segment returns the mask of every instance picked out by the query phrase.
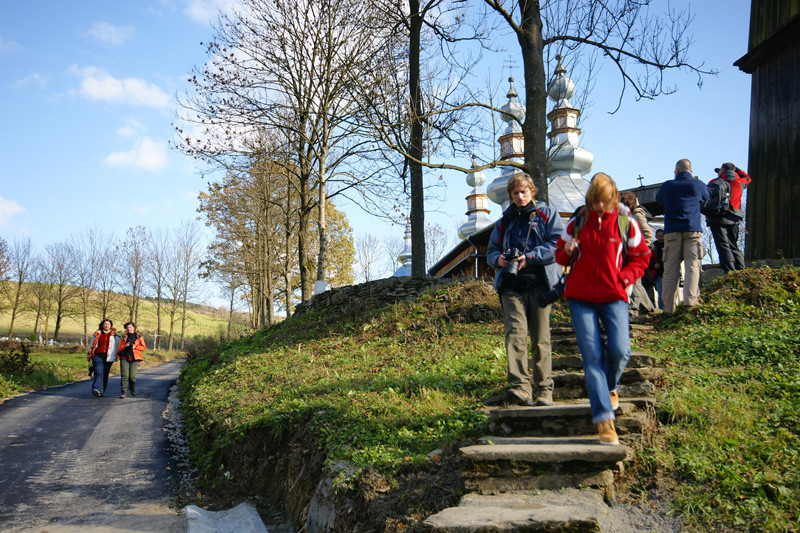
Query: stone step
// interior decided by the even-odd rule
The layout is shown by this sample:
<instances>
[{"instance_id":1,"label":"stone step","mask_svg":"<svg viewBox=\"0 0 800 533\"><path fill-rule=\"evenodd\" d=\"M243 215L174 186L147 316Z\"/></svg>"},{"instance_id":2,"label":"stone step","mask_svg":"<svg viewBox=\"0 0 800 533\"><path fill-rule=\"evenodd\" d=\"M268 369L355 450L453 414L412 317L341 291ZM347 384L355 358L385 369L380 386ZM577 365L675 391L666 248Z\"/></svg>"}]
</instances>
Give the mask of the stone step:
<instances>
[{"instance_id":1,"label":"stone step","mask_svg":"<svg viewBox=\"0 0 800 533\"><path fill-rule=\"evenodd\" d=\"M623 470L622 462L633 456L633 450L626 445L609 446L603 445L595 438L578 442L574 439L524 437L508 440L503 444L480 444L461 448L460 452L468 463L463 472L465 489L484 494L539 490L554 490L566 487L586 488L602 488L610 499L613 493L614 471Z\"/></svg>"},{"instance_id":2,"label":"stone step","mask_svg":"<svg viewBox=\"0 0 800 533\"><path fill-rule=\"evenodd\" d=\"M655 392L653 382L663 377L663 369L657 368L626 368L621 378L620 397L654 396ZM587 397L583 371L553 371L552 376L554 383L554 399L574 399Z\"/></svg>"},{"instance_id":3,"label":"stone step","mask_svg":"<svg viewBox=\"0 0 800 533\"><path fill-rule=\"evenodd\" d=\"M544 491L533 494L507 494L491 495L469 494L463 496L457 507L448 508L427 518L423 523L423 531L434 533L457 532L464 533L520 531L531 532L601 532L601 523L608 514L608 508L603 499L602 494L596 491L568 489L563 491Z\"/></svg>"},{"instance_id":4,"label":"stone step","mask_svg":"<svg viewBox=\"0 0 800 533\"><path fill-rule=\"evenodd\" d=\"M591 411L588 401L578 402L557 402L555 406L543 407L512 407L489 410L490 431L495 435L522 434L532 436L576 436L596 433L596 427L591 421ZM654 398L643 398L621 399L619 407L616 412L618 432L621 436L642 431L648 422L647 414L641 410L655 404Z\"/></svg>"},{"instance_id":5,"label":"stone step","mask_svg":"<svg viewBox=\"0 0 800 533\"><path fill-rule=\"evenodd\" d=\"M554 355L552 359L552 369L556 370L583 369L582 360L576 345L575 349L576 353L567 355L565 351L557 350L554 345L553 349L554 353L563 354L561 355ZM655 357L641 352L636 351L632 353L627 365L628 368L645 368L655 366L656 362Z\"/></svg>"}]
</instances>

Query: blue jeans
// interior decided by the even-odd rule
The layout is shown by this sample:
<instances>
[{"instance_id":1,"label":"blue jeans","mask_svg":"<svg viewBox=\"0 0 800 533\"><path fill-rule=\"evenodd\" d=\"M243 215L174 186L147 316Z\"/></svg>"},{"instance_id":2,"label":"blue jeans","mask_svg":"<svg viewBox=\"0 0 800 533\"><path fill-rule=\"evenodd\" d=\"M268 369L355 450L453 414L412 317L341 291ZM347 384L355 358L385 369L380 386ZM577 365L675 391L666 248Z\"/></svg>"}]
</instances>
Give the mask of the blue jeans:
<instances>
[{"instance_id":1,"label":"blue jeans","mask_svg":"<svg viewBox=\"0 0 800 533\"><path fill-rule=\"evenodd\" d=\"M93 358L94 373L92 383L92 389L104 393L107 386L110 370L113 365L113 362L106 362L103 357L96 355Z\"/></svg>"},{"instance_id":2,"label":"blue jeans","mask_svg":"<svg viewBox=\"0 0 800 533\"><path fill-rule=\"evenodd\" d=\"M596 424L606 420L613 420L615 416L611 404L609 392L618 388L622 374L630 357L628 303L622 300L600 304L570 299L569 304L572 321L583 362L586 386L591 406L592 422ZM601 323L605 332L606 342L601 338Z\"/></svg>"}]
</instances>

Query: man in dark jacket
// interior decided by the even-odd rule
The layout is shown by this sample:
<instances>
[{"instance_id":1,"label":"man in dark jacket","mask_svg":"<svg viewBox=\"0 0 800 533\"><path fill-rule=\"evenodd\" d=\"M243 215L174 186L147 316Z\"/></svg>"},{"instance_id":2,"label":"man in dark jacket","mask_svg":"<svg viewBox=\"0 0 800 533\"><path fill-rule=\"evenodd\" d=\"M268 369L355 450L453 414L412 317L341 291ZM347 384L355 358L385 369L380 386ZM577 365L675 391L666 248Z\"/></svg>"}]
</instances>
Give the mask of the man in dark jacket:
<instances>
[{"instance_id":1,"label":"man in dark jacket","mask_svg":"<svg viewBox=\"0 0 800 533\"><path fill-rule=\"evenodd\" d=\"M668 313L674 312L676 295L680 276L680 263L684 263L685 274L683 291L684 303L688 306L693 306L699 303L699 286L702 252L702 227L700 207L709 200L710 192L706 185L692 176L691 162L687 159L682 159L677 162L675 169L675 178L663 183L656 196L656 200L664 205L664 232L665 236L664 257L663 295L664 311Z\"/></svg>"},{"instance_id":2,"label":"man in dark jacket","mask_svg":"<svg viewBox=\"0 0 800 533\"><path fill-rule=\"evenodd\" d=\"M496 270L495 287L500 297L504 320L509 389L506 398L507 403L523 405L553 405L552 357L550 335L550 305L540 305L536 295L549 292L561 278L561 268L555 261L555 247L563 228L563 222L555 208L535 200L536 188L529 174L517 173L508 181L507 189L512 202L495 225L487 250L487 263ZM533 385L528 372L528 333L531 337L533 366Z\"/></svg>"},{"instance_id":3,"label":"man in dark jacket","mask_svg":"<svg viewBox=\"0 0 800 533\"><path fill-rule=\"evenodd\" d=\"M740 270L745 268L744 256L738 246L740 225L744 217L744 211L741 204L743 191L751 182L750 176L745 172L737 168L733 163L727 162L715 170L718 176L710 181L709 186L717 180L725 180L730 187L730 204L725 212L707 216L706 221L713 236L721 267L726 272L733 270Z\"/></svg>"}]
</instances>

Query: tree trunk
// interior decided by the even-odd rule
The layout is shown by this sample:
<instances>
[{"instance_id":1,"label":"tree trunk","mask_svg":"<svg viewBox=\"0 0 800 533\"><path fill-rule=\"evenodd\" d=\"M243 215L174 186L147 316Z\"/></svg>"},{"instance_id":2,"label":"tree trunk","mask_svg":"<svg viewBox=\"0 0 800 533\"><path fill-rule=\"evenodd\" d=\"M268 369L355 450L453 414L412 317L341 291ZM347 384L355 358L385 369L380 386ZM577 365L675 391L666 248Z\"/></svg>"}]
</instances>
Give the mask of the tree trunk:
<instances>
[{"instance_id":1,"label":"tree trunk","mask_svg":"<svg viewBox=\"0 0 800 533\"><path fill-rule=\"evenodd\" d=\"M410 0L409 71L410 109L411 128L408 164L410 171L411 205L410 211L412 246L412 276L425 276L425 255L423 169L421 163L423 156L423 133L420 73L421 31L423 20L419 0Z\"/></svg>"},{"instance_id":2,"label":"tree trunk","mask_svg":"<svg viewBox=\"0 0 800 533\"><path fill-rule=\"evenodd\" d=\"M523 125L524 137L524 163L527 171L531 176L537 189L536 199L549 204L547 177L546 132L546 98L545 73L543 57L542 23L540 11L539 0L521 0L519 5L521 17L520 31L517 35L521 47L524 69L526 101L526 117Z\"/></svg>"},{"instance_id":3,"label":"tree trunk","mask_svg":"<svg viewBox=\"0 0 800 533\"><path fill-rule=\"evenodd\" d=\"M14 326L16 316L19 305L20 296L22 291L22 281L17 282L17 288L14 303L11 311L12 311L8 335L9 339L12 337ZM35 333L35 327L34 330Z\"/></svg>"},{"instance_id":4,"label":"tree trunk","mask_svg":"<svg viewBox=\"0 0 800 533\"><path fill-rule=\"evenodd\" d=\"M318 208L319 249L316 281L325 283L325 266L328 243L327 225L326 218L326 174L325 160L326 154L324 150L320 157L319 170L319 185Z\"/></svg>"}]
</instances>

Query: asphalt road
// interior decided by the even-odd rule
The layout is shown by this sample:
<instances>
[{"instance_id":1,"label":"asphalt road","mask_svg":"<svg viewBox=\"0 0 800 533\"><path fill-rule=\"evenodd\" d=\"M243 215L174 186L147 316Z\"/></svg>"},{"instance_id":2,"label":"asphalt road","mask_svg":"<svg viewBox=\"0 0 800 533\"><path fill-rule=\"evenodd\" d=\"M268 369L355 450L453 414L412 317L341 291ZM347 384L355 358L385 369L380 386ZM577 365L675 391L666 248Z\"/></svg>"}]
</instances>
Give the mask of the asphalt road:
<instances>
[{"instance_id":1,"label":"asphalt road","mask_svg":"<svg viewBox=\"0 0 800 533\"><path fill-rule=\"evenodd\" d=\"M92 397L88 380L14 398L0 405L0 532L12 532L174 532L186 530L177 510L169 507L170 500L177 495L177 471L170 458L162 414L170 387L177 379L182 359L137 373L137 397L119 398L120 378L111 376L105 398Z\"/></svg>"}]
</instances>

